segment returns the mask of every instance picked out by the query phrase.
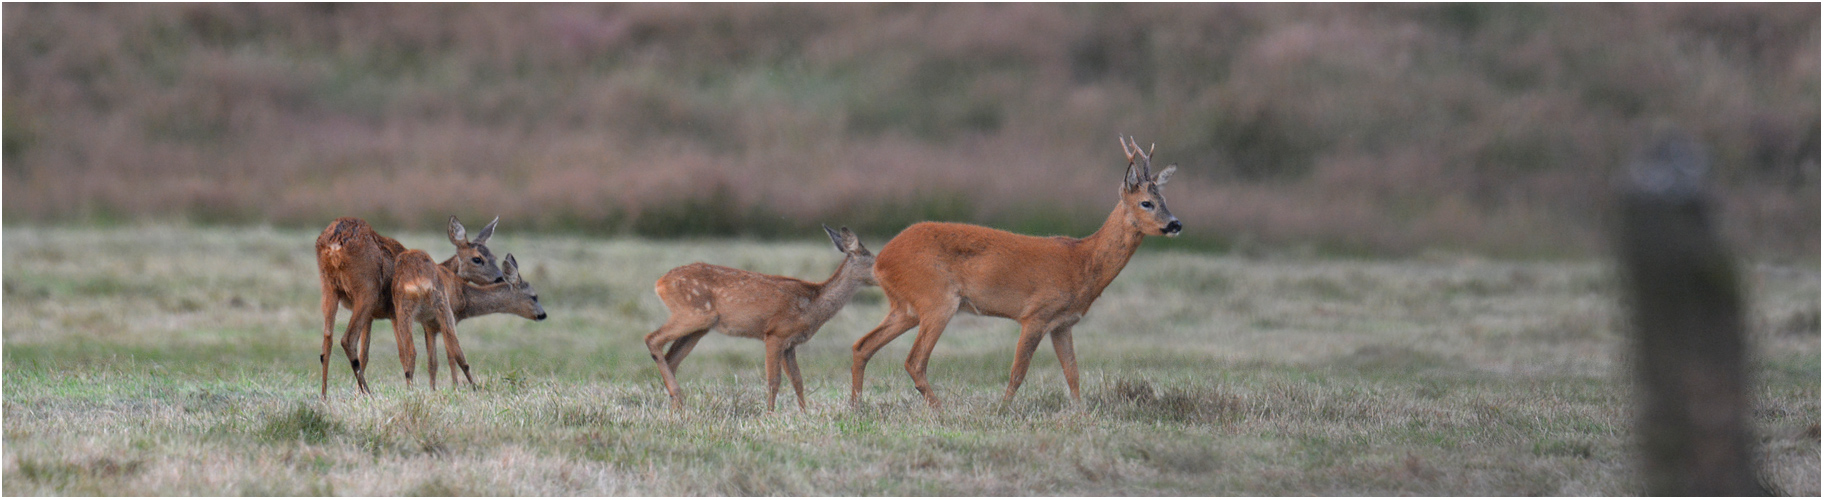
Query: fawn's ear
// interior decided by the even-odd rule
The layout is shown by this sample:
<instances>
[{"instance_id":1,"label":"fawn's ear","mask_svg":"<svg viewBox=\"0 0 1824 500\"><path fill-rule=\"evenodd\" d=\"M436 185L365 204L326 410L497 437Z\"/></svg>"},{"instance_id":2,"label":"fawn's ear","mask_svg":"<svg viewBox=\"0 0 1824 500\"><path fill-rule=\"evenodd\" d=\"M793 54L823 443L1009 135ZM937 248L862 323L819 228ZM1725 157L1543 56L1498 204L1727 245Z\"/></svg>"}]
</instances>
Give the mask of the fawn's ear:
<instances>
[{"instance_id":1,"label":"fawn's ear","mask_svg":"<svg viewBox=\"0 0 1824 500\"><path fill-rule=\"evenodd\" d=\"M840 235L843 240L842 246L845 253L857 253L866 254L867 251L855 233L845 226L840 229Z\"/></svg>"},{"instance_id":2,"label":"fawn's ear","mask_svg":"<svg viewBox=\"0 0 1824 500\"><path fill-rule=\"evenodd\" d=\"M839 252L848 252L843 234L834 229L829 228L827 225L820 225L830 238Z\"/></svg>"},{"instance_id":3,"label":"fawn's ear","mask_svg":"<svg viewBox=\"0 0 1824 500\"><path fill-rule=\"evenodd\" d=\"M1174 174L1177 168L1177 164L1172 164L1162 171L1156 174L1153 181L1155 185L1163 185L1167 183L1172 175Z\"/></svg>"},{"instance_id":4,"label":"fawn's ear","mask_svg":"<svg viewBox=\"0 0 1824 500\"><path fill-rule=\"evenodd\" d=\"M500 263L500 267L504 278L510 282L519 282L517 261L512 254L507 254Z\"/></svg>"},{"instance_id":5,"label":"fawn's ear","mask_svg":"<svg viewBox=\"0 0 1824 500\"><path fill-rule=\"evenodd\" d=\"M483 228L472 242L473 245L484 245L492 235L498 222L499 218L497 215L492 221Z\"/></svg>"},{"instance_id":6,"label":"fawn's ear","mask_svg":"<svg viewBox=\"0 0 1824 500\"><path fill-rule=\"evenodd\" d=\"M456 216L452 215L449 220L448 235L451 243L459 247L465 247L468 243L466 237L466 229L459 221Z\"/></svg>"}]
</instances>

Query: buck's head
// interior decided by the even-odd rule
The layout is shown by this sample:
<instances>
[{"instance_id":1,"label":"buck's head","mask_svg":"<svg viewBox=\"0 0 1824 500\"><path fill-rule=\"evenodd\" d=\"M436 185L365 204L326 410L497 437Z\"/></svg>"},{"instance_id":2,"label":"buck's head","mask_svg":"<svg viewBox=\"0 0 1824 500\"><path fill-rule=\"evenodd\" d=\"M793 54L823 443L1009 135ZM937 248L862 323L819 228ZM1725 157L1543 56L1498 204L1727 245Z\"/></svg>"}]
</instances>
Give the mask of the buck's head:
<instances>
[{"instance_id":1,"label":"buck's head","mask_svg":"<svg viewBox=\"0 0 1824 500\"><path fill-rule=\"evenodd\" d=\"M1151 150L1142 150L1131 137L1120 140L1128 161L1128 167L1121 194L1121 210L1125 211L1127 222L1144 234L1174 237L1180 233L1183 224L1171 214L1158 188L1167 182L1178 167L1174 164L1155 174L1150 169Z\"/></svg>"},{"instance_id":2,"label":"buck's head","mask_svg":"<svg viewBox=\"0 0 1824 500\"><path fill-rule=\"evenodd\" d=\"M508 312L529 319L540 321L546 319L547 315L538 301L538 294L535 288L520 275L517 263L512 254L507 254L502 262L501 267L505 283L511 286L514 293Z\"/></svg>"},{"instance_id":3,"label":"buck's head","mask_svg":"<svg viewBox=\"0 0 1824 500\"><path fill-rule=\"evenodd\" d=\"M503 282L502 270L498 267L494 256L485 244L492 234L498 221L498 216L482 229L473 240L466 239L466 230L455 216L451 216L448 229L449 240L456 248L455 263L458 276L474 284L485 284Z\"/></svg>"},{"instance_id":4,"label":"buck's head","mask_svg":"<svg viewBox=\"0 0 1824 500\"><path fill-rule=\"evenodd\" d=\"M846 256L842 264L847 276L853 276L864 284L871 285L878 285L872 271L875 258L862 244L854 233L847 226L835 231L824 224L823 228L829 236L839 251L843 252Z\"/></svg>"}]
</instances>

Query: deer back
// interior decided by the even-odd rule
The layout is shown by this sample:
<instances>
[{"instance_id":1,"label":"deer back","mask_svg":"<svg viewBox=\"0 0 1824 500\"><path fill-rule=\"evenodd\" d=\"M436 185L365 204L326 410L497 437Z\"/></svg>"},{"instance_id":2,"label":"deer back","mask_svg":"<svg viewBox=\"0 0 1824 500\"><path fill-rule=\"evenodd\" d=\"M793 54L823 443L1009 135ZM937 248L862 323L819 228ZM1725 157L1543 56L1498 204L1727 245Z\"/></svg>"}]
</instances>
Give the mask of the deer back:
<instances>
[{"instance_id":1,"label":"deer back","mask_svg":"<svg viewBox=\"0 0 1824 500\"><path fill-rule=\"evenodd\" d=\"M395 311L397 321L425 321L435 319L436 313L435 307L449 307L449 292L459 291L462 280L455 273L433 261L429 254L421 250L409 250L399 255L396 260L390 290L394 302L404 309Z\"/></svg>"},{"instance_id":2,"label":"deer back","mask_svg":"<svg viewBox=\"0 0 1824 500\"><path fill-rule=\"evenodd\" d=\"M317 238L315 246L321 281L341 295L345 307L352 300L378 300L388 293L388 285L393 274L396 257L407 250L394 239L380 235L362 219L346 217L335 219Z\"/></svg>"},{"instance_id":3,"label":"deer back","mask_svg":"<svg viewBox=\"0 0 1824 500\"><path fill-rule=\"evenodd\" d=\"M673 269L660 278L655 285L655 291L673 315L714 317L722 332L731 336L760 337L769 329L773 318L807 309L814 292L811 284L791 278L702 263L694 263Z\"/></svg>"},{"instance_id":4,"label":"deer back","mask_svg":"<svg viewBox=\"0 0 1824 500\"><path fill-rule=\"evenodd\" d=\"M887 295L913 302L940 301L956 296L967 302L966 310L992 316L1018 317L1032 297L1041 296L1052 300L1069 298L1088 285L1091 252L1078 239L1059 237L1036 237L962 223L922 222L907 228L882 247L874 266L874 276Z\"/></svg>"}]
</instances>

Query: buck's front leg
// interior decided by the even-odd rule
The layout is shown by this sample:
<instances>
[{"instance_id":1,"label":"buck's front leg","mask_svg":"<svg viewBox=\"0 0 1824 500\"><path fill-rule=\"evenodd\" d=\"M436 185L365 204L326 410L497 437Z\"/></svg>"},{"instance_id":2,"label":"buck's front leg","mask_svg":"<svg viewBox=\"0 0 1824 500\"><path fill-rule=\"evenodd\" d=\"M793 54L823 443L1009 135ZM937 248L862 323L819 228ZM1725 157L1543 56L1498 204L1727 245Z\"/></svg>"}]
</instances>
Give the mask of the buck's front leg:
<instances>
[{"instance_id":1,"label":"buck's front leg","mask_svg":"<svg viewBox=\"0 0 1824 500\"><path fill-rule=\"evenodd\" d=\"M1036 319L1022 321L1022 330L1016 348L1016 356L1011 370L1009 382L1002 401L1003 405L1010 403L1018 389L1022 384L1029 367L1032 355L1045 334L1044 330L1048 322Z\"/></svg>"},{"instance_id":2,"label":"buck's front leg","mask_svg":"<svg viewBox=\"0 0 1824 500\"><path fill-rule=\"evenodd\" d=\"M1058 356L1063 373L1073 402L1082 403L1079 395L1078 374L1078 368L1074 351L1072 332L1072 325L1066 325L1053 330L1050 334L1054 348Z\"/></svg>"}]
</instances>

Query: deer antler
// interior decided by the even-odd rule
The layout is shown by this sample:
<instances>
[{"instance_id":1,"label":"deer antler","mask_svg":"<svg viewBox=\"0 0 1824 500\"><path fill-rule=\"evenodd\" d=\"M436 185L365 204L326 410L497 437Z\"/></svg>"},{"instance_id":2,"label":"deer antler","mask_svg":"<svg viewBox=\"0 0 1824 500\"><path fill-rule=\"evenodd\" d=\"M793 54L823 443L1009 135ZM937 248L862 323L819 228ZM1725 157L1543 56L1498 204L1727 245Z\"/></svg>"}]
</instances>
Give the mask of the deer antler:
<instances>
[{"instance_id":1,"label":"deer antler","mask_svg":"<svg viewBox=\"0 0 1824 500\"><path fill-rule=\"evenodd\" d=\"M1150 153L1138 147L1137 141L1130 135L1127 140L1133 145L1133 154L1138 155L1141 159L1150 161ZM1155 148L1156 144L1154 144Z\"/></svg>"},{"instance_id":2,"label":"deer antler","mask_svg":"<svg viewBox=\"0 0 1824 500\"><path fill-rule=\"evenodd\" d=\"M1152 178L1152 174L1150 170L1150 159L1153 152L1156 151L1156 143L1151 143L1147 152L1142 155L1144 160L1143 165L1143 173L1150 179ZM1135 149L1138 150L1137 143L1135 145Z\"/></svg>"},{"instance_id":3,"label":"deer antler","mask_svg":"<svg viewBox=\"0 0 1824 500\"><path fill-rule=\"evenodd\" d=\"M1132 136L1128 136L1123 143L1124 151L1129 151L1127 154L1129 163L1133 164L1136 154L1142 161L1141 163L1143 174L1150 178L1150 152L1138 147L1137 141ZM1127 149L1130 142L1132 145L1132 151ZM1156 142L1152 146L1156 149Z\"/></svg>"},{"instance_id":4,"label":"deer antler","mask_svg":"<svg viewBox=\"0 0 1824 500\"><path fill-rule=\"evenodd\" d=\"M1122 147L1128 162L1133 163L1135 151L1129 147L1128 140L1120 135L1116 136Z\"/></svg>"}]
</instances>

